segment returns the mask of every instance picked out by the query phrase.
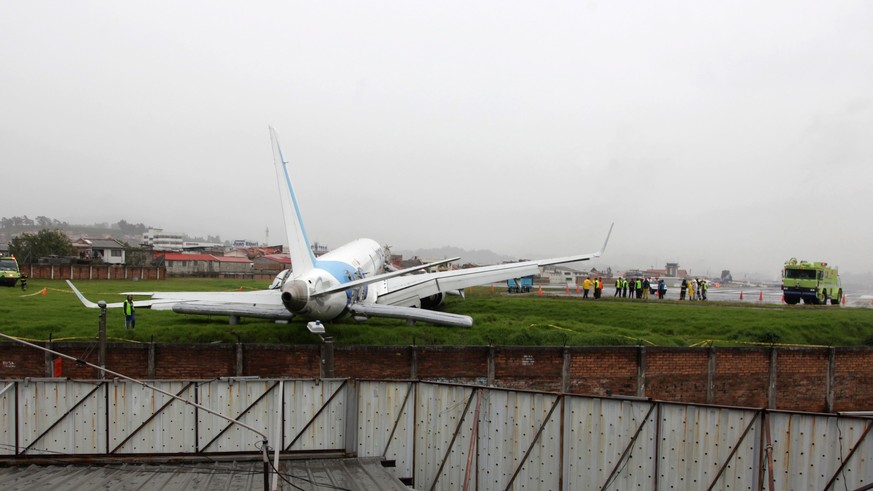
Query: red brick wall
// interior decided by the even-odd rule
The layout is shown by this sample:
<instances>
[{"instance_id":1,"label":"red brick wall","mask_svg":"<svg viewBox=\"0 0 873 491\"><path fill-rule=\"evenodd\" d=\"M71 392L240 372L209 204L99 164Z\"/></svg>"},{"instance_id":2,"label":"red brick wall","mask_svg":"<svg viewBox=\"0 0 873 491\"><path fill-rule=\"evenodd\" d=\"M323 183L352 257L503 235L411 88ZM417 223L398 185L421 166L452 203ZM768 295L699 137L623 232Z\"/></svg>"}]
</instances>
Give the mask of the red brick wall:
<instances>
[{"instance_id":1,"label":"red brick wall","mask_svg":"<svg viewBox=\"0 0 873 491\"><path fill-rule=\"evenodd\" d=\"M787 410L822 411L827 410L827 385L829 354L828 349L792 348L786 348L777 350L777 387L791 387L789 392L776 391L776 407Z\"/></svg>"},{"instance_id":2,"label":"red brick wall","mask_svg":"<svg viewBox=\"0 0 873 491\"><path fill-rule=\"evenodd\" d=\"M95 280L102 279L130 279L137 278L148 280L166 279L166 267L137 267L133 266L127 267L119 265L76 265L62 264L58 265L44 264L33 264L31 265L21 265L19 270L30 278L37 279L69 279L76 280L91 279Z\"/></svg>"},{"instance_id":3,"label":"red brick wall","mask_svg":"<svg viewBox=\"0 0 873 491\"><path fill-rule=\"evenodd\" d=\"M768 397L770 352L769 348L717 348L716 353L716 365L714 377L714 404L731 405L751 407L768 407Z\"/></svg>"},{"instance_id":4,"label":"red brick wall","mask_svg":"<svg viewBox=\"0 0 873 491\"><path fill-rule=\"evenodd\" d=\"M873 350L866 348L841 348L836 350L834 382L834 404L833 411L847 411L870 410L873 406Z\"/></svg>"},{"instance_id":5,"label":"red brick wall","mask_svg":"<svg viewBox=\"0 0 873 491\"><path fill-rule=\"evenodd\" d=\"M570 354L568 389L570 393L604 396L636 396L638 388L637 379L639 350L635 348L610 348L567 348Z\"/></svg>"},{"instance_id":6,"label":"red brick wall","mask_svg":"<svg viewBox=\"0 0 873 491\"><path fill-rule=\"evenodd\" d=\"M563 350L559 348L527 347L501 347L494 350L495 384L504 387L523 389L554 391L560 391L561 387L563 362Z\"/></svg>"},{"instance_id":7,"label":"red brick wall","mask_svg":"<svg viewBox=\"0 0 873 491\"><path fill-rule=\"evenodd\" d=\"M706 403L709 354L708 350L692 348L646 348L646 396L654 399L692 403Z\"/></svg>"},{"instance_id":8,"label":"red brick wall","mask_svg":"<svg viewBox=\"0 0 873 491\"><path fill-rule=\"evenodd\" d=\"M485 383L492 374L495 385L512 388L559 391L565 382L569 393L603 396L637 396L640 362L644 358L645 396L659 400L706 403L711 353L714 358L712 404L766 408L768 404L771 348L707 348L567 347L387 347L335 346L334 351L334 376L367 379L409 379L415 372L420 379L467 383ZM828 374L831 351L825 348L776 348L776 408L785 410L828 411ZM237 344L216 345L154 345L155 374L158 379L207 379L237 375ZM317 378L320 374L322 346L242 345L242 376ZM835 348L834 353L833 390L833 411L869 410L873 405L873 353L872 348ZM46 353L28 347L6 342L0 344L0 378L44 377L46 373ZM148 378L149 344L110 343L107 347L107 368L135 378ZM97 345L85 343L54 343L52 347L60 352L97 364ZM64 360L62 376L77 379L97 379L97 369ZM489 374L489 365L493 362L493 373Z\"/></svg>"},{"instance_id":9,"label":"red brick wall","mask_svg":"<svg viewBox=\"0 0 873 491\"><path fill-rule=\"evenodd\" d=\"M159 379L206 379L236 376L236 345L165 345L156 345L155 376Z\"/></svg>"},{"instance_id":10,"label":"red brick wall","mask_svg":"<svg viewBox=\"0 0 873 491\"><path fill-rule=\"evenodd\" d=\"M454 381L473 382L481 382L483 378L487 380L489 348L485 347L416 347L418 367L417 374L419 378L433 380L450 379Z\"/></svg>"},{"instance_id":11,"label":"red brick wall","mask_svg":"<svg viewBox=\"0 0 873 491\"><path fill-rule=\"evenodd\" d=\"M411 350L406 347L336 347L334 356L335 372L335 377L342 377L368 379L409 379L411 371Z\"/></svg>"},{"instance_id":12,"label":"red brick wall","mask_svg":"<svg viewBox=\"0 0 873 491\"><path fill-rule=\"evenodd\" d=\"M258 376L265 378L279 377L298 378L318 378L320 374L320 351L318 345L308 346L296 346L292 351L286 346L271 346L265 345L251 346L243 345L243 371L245 375Z\"/></svg>"}]
</instances>

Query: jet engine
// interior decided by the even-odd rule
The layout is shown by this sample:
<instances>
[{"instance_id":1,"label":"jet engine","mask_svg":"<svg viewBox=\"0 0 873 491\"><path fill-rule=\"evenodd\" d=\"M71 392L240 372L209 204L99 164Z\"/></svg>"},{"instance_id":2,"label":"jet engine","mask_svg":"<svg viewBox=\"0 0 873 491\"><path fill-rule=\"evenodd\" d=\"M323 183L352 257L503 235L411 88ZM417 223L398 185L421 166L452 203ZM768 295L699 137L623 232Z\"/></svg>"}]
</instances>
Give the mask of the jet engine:
<instances>
[{"instance_id":1,"label":"jet engine","mask_svg":"<svg viewBox=\"0 0 873 491\"><path fill-rule=\"evenodd\" d=\"M430 296L421 298L421 308L432 310L441 305L445 298L445 293L441 292Z\"/></svg>"},{"instance_id":2,"label":"jet engine","mask_svg":"<svg viewBox=\"0 0 873 491\"><path fill-rule=\"evenodd\" d=\"M309 291L307 283L302 280L295 280L291 281L286 281L282 287L281 300L286 309L294 313L301 313L308 303L309 299Z\"/></svg>"}]
</instances>

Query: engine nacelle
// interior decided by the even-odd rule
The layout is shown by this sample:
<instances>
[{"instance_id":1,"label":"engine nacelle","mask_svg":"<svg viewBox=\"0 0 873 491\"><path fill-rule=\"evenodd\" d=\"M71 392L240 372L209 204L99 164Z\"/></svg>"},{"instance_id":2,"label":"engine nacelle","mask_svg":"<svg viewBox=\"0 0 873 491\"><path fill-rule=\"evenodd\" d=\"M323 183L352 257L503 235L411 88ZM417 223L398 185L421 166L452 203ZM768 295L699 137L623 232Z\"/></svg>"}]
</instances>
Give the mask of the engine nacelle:
<instances>
[{"instance_id":1,"label":"engine nacelle","mask_svg":"<svg viewBox=\"0 0 873 491\"><path fill-rule=\"evenodd\" d=\"M434 309L442 304L445 298L445 293L441 292L427 297L421 298L421 308L428 309Z\"/></svg>"},{"instance_id":2,"label":"engine nacelle","mask_svg":"<svg viewBox=\"0 0 873 491\"><path fill-rule=\"evenodd\" d=\"M301 280L295 280L291 281L286 281L282 288L281 300L286 309L293 313L301 313L305 308L309 301L309 289L307 283Z\"/></svg>"}]
</instances>

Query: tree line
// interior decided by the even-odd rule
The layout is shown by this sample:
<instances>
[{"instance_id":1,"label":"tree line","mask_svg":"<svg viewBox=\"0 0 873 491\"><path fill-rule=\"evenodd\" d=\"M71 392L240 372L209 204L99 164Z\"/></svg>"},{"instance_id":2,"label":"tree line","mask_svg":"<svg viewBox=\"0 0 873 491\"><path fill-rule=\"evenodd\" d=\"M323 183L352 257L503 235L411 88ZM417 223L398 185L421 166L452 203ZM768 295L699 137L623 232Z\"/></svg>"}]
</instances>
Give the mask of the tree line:
<instances>
[{"instance_id":1,"label":"tree line","mask_svg":"<svg viewBox=\"0 0 873 491\"><path fill-rule=\"evenodd\" d=\"M141 223L134 224L122 219L112 225L104 223L89 225L72 225L67 222L44 216L38 216L32 219L25 215L24 216L4 217L0 218L0 229L20 229L35 228L44 229L49 228L54 229L76 227L84 227L107 228L117 229L126 235L135 236L139 236L148 231L150 227Z\"/></svg>"},{"instance_id":2,"label":"tree line","mask_svg":"<svg viewBox=\"0 0 873 491\"><path fill-rule=\"evenodd\" d=\"M62 227L67 226L70 224L58 220L43 216L39 216L34 219L30 218L26 216L4 217L0 218L0 228L15 228L38 227L44 228L53 227Z\"/></svg>"}]
</instances>

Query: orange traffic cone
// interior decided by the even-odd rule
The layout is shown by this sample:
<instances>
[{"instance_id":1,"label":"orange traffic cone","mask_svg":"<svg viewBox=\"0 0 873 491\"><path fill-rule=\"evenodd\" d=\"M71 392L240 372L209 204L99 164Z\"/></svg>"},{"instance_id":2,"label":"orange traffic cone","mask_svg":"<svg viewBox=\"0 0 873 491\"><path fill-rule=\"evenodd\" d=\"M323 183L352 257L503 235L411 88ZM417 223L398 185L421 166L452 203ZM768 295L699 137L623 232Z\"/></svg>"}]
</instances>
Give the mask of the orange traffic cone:
<instances>
[{"instance_id":1,"label":"orange traffic cone","mask_svg":"<svg viewBox=\"0 0 873 491\"><path fill-rule=\"evenodd\" d=\"M568 283L565 287L565 293L569 293L569 285Z\"/></svg>"},{"instance_id":2,"label":"orange traffic cone","mask_svg":"<svg viewBox=\"0 0 873 491\"><path fill-rule=\"evenodd\" d=\"M846 305L847 299L846 295L843 295L842 299L841 300L842 305Z\"/></svg>"},{"instance_id":3,"label":"orange traffic cone","mask_svg":"<svg viewBox=\"0 0 873 491\"><path fill-rule=\"evenodd\" d=\"M575 290L575 291L577 294L580 293L580 288L578 284L577 283Z\"/></svg>"},{"instance_id":4,"label":"orange traffic cone","mask_svg":"<svg viewBox=\"0 0 873 491\"><path fill-rule=\"evenodd\" d=\"M739 296L739 300L742 301L743 299L743 292L741 291Z\"/></svg>"},{"instance_id":5,"label":"orange traffic cone","mask_svg":"<svg viewBox=\"0 0 873 491\"><path fill-rule=\"evenodd\" d=\"M43 288L41 291L42 296L47 294L47 288Z\"/></svg>"},{"instance_id":6,"label":"orange traffic cone","mask_svg":"<svg viewBox=\"0 0 873 491\"><path fill-rule=\"evenodd\" d=\"M784 294L782 294L781 301L783 303L785 303L785 298Z\"/></svg>"},{"instance_id":7,"label":"orange traffic cone","mask_svg":"<svg viewBox=\"0 0 873 491\"><path fill-rule=\"evenodd\" d=\"M757 300L762 301L763 301L763 292L761 292L763 291L759 292L759 299Z\"/></svg>"},{"instance_id":8,"label":"orange traffic cone","mask_svg":"<svg viewBox=\"0 0 873 491\"><path fill-rule=\"evenodd\" d=\"M542 296L543 294L542 288L543 287L539 286L538 293L539 296Z\"/></svg>"}]
</instances>

